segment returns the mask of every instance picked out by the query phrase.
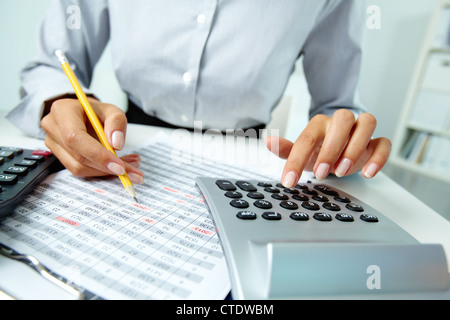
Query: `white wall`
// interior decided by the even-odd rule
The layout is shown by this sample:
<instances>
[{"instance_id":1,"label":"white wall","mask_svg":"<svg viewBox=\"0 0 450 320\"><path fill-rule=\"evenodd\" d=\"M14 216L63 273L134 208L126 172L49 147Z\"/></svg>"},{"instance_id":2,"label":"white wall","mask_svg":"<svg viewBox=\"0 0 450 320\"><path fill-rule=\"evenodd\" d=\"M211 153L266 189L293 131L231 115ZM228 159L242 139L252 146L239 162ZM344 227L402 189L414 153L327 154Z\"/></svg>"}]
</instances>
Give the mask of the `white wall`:
<instances>
[{"instance_id":1,"label":"white wall","mask_svg":"<svg viewBox=\"0 0 450 320\"><path fill-rule=\"evenodd\" d=\"M9 110L19 102L20 76L20 71L24 66L33 56L35 49L37 30L44 13L51 0L13 0L0 0L0 39L1 43L0 56L0 92L2 96L0 107L0 112Z\"/></svg>"},{"instance_id":2,"label":"white wall","mask_svg":"<svg viewBox=\"0 0 450 320\"><path fill-rule=\"evenodd\" d=\"M437 0L360 0L366 1L368 5L378 5L381 10L381 30L367 30L364 48L365 52L360 89L361 100L378 119L379 124L375 136L386 136L392 139L414 67L431 15ZM2 42L0 53L0 84L2 99L0 106L0 112L10 110L18 103L20 82L19 73L21 69L33 56L39 23L51 0L20 0L8 1L2 0L0 4L0 38ZM117 85L112 73L109 52L107 50L96 71L93 84L94 89L102 99L115 103L121 107L125 107L125 100ZM299 89L300 94L304 94L305 89Z\"/></svg>"},{"instance_id":3,"label":"white wall","mask_svg":"<svg viewBox=\"0 0 450 320\"><path fill-rule=\"evenodd\" d=\"M381 30L371 30L367 29L364 48L364 60L361 78L360 91L361 100L378 119L378 127L375 136L385 136L393 140L396 127L410 83L410 78L414 72L415 64L433 12L438 0L366 0L367 5L378 5L381 10Z\"/></svg>"},{"instance_id":4,"label":"white wall","mask_svg":"<svg viewBox=\"0 0 450 320\"><path fill-rule=\"evenodd\" d=\"M2 44L0 51L0 92L2 96L2 101L0 104L0 115L10 110L19 103L20 99L19 91L20 89L20 71L34 56L39 28L41 22L52 0L0 0L0 40ZM109 48L108 46L95 71L93 81L91 87L102 100L114 103L121 108L126 108L126 99L119 87L114 75L112 68L112 63Z\"/></svg>"}]
</instances>

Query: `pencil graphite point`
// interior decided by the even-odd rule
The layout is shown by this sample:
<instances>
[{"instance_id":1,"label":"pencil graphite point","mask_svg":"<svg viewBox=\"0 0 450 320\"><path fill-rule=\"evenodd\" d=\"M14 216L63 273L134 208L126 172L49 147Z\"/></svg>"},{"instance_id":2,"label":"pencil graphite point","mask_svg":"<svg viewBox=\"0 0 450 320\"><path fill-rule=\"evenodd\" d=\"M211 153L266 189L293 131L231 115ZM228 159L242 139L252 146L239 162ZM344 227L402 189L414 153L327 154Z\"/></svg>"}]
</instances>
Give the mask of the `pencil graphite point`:
<instances>
[{"instance_id":1,"label":"pencil graphite point","mask_svg":"<svg viewBox=\"0 0 450 320\"><path fill-rule=\"evenodd\" d=\"M137 204L138 202L136 197L135 197L132 198L134 199Z\"/></svg>"}]
</instances>

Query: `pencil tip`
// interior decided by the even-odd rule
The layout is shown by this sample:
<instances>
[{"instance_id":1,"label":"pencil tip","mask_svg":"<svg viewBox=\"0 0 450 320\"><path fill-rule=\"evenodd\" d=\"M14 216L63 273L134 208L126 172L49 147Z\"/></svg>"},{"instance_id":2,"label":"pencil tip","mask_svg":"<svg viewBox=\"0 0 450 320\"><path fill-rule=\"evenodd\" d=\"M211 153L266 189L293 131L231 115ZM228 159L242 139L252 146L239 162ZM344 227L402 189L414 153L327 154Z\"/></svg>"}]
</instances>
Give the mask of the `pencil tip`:
<instances>
[{"instance_id":1,"label":"pencil tip","mask_svg":"<svg viewBox=\"0 0 450 320\"><path fill-rule=\"evenodd\" d=\"M138 202L136 197L135 197L132 198L134 199L137 204Z\"/></svg>"}]
</instances>

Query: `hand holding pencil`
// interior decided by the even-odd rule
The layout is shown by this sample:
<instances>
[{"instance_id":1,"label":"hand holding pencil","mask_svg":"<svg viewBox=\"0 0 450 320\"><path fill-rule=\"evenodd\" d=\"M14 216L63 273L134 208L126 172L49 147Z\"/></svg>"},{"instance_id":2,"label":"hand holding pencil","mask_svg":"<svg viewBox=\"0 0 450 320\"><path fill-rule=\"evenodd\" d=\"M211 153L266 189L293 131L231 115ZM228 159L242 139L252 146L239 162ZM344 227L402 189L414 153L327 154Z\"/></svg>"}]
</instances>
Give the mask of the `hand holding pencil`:
<instances>
[{"instance_id":1,"label":"hand holding pencil","mask_svg":"<svg viewBox=\"0 0 450 320\"><path fill-rule=\"evenodd\" d=\"M111 174L118 175L127 191L135 198L132 182L139 184L143 182L143 174L138 168L140 161L139 155L133 154L118 158L115 151L123 148L127 122L124 112L113 105L102 103L92 98L87 98L83 91L64 54L58 50L57 55L60 60L62 67L74 89L78 99L61 99L53 103L50 112L41 120L41 125L46 133L45 143L59 159L64 166L77 176L89 177L106 175Z\"/></svg>"}]
</instances>

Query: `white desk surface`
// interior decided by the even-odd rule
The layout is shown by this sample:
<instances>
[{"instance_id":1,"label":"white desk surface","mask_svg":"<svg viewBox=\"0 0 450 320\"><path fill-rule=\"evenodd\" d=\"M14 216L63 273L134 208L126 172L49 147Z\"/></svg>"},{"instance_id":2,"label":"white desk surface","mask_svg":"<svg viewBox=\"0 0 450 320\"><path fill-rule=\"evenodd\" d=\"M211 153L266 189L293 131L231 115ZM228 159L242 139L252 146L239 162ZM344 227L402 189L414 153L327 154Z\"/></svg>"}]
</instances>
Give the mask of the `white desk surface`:
<instances>
[{"instance_id":1,"label":"white desk surface","mask_svg":"<svg viewBox=\"0 0 450 320\"><path fill-rule=\"evenodd\" d=\"M333 177L327 178L326 183L334 186L360 199L384 214L422 243L437 243L442 244L445 250L450 269L450 222L444 218L382 173L370 181L358 174L340 179ZM27 137L1 115L0 120L0 146L10 146L37 149L46 148L43 141ZM166 129L137 125L129 125L127 135L127 146L132 146L144 143L147 138L161 131L171 133ZM2 270L2 264L5 260L0 258L0 273ZM280 170L283 162L279 162L280 166L274 170ZM0 282L0 291L3 286Z\"/></svg>"}]
</instances>

